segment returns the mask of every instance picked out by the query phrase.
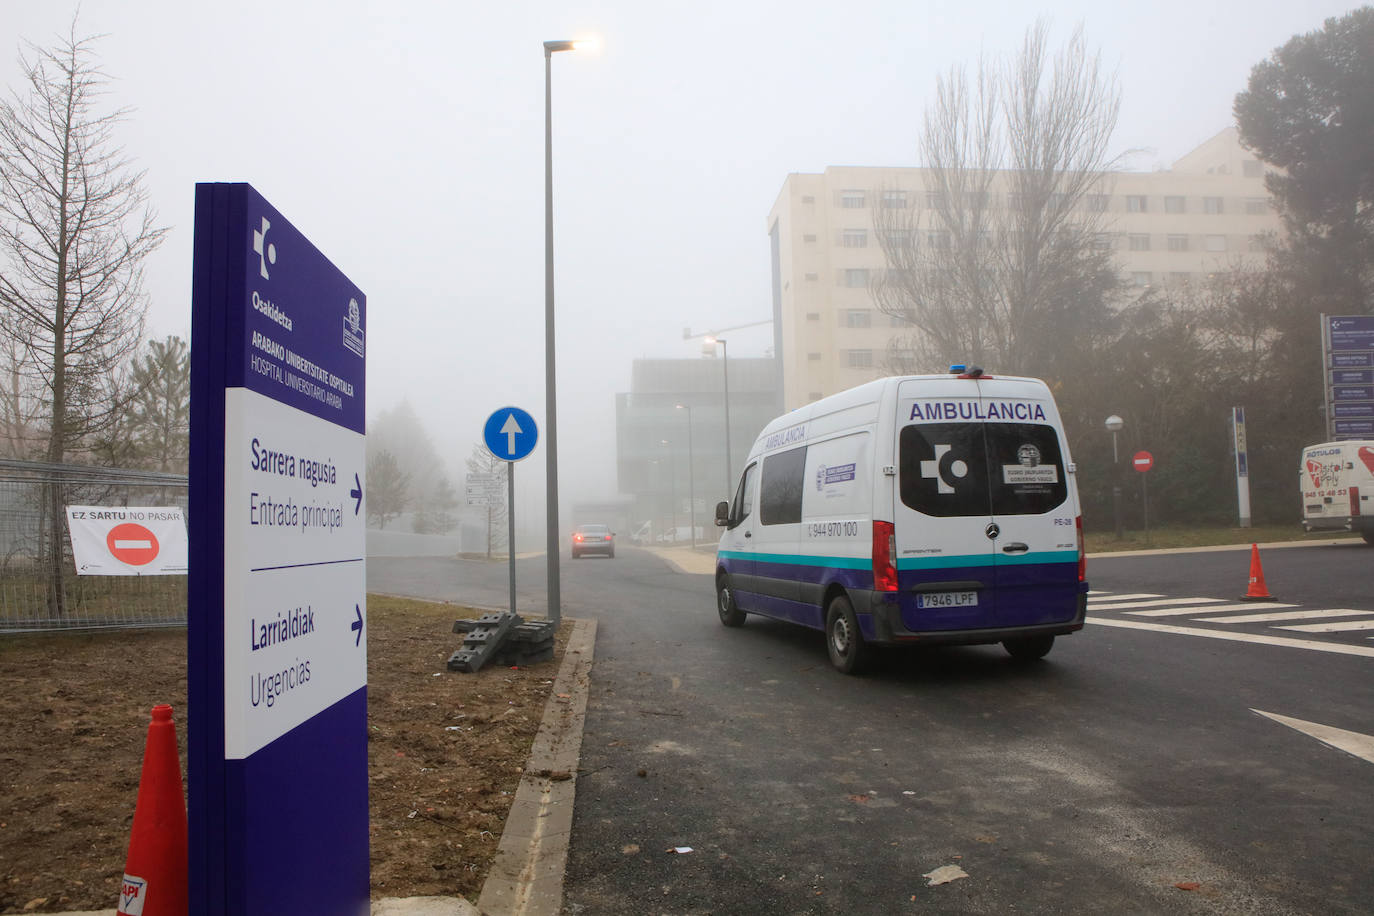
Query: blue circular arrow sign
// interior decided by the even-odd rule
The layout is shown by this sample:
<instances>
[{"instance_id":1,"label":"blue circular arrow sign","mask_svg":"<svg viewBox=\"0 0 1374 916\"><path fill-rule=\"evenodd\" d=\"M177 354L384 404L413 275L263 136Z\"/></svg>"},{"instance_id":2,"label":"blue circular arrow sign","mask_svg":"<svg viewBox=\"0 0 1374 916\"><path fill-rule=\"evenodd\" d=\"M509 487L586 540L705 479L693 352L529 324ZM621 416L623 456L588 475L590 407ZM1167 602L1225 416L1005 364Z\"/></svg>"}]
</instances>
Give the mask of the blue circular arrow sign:
<instances>
[{"instance_id":1,"label":"blue circular arrow sign","mask_svg":"<svg viewBox=\"0 0 1374 916\"><path fill-rule=\"evenodd\" d=\"M537 426L529 413L519 408L508 406L494 411L486 421L483 432L485 445L494 456L504 461L517 461L526 457L533 451L538 439Z\"/></svg>"}]
</instances>

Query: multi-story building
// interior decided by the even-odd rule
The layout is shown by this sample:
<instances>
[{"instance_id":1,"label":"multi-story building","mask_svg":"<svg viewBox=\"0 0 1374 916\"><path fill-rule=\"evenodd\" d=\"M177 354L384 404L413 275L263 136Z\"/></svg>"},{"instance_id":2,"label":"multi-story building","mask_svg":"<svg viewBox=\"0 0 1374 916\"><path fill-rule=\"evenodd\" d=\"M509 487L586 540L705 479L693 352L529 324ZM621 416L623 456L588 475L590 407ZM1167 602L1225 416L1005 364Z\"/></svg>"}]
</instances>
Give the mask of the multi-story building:
<instances>
[{"instance_id":1,"label":"multi-story building","mask_svg":"<svg viewBox=\"0 0 1374 916\"><path fill-rule=\"evenodd\" d=\"M906 333L906 324L878 311L869 288L874 272L885 269L884 255L874 233L874 211L880 208L912 208L926 205L929 170L918 168L830 167L820 174L790 174L768 216L772 256L775 348L786 410L881 376L893 335ZM1141 288L1196 283L1217 272L1263 263L1266 237L1281 230L1264 185L1262 164L1240 146L1235 128L1226 129L1176 162L1171 170L1111 173L1083 203L1106 217L1099 244L1113 250L1126 284ZM1006 198L1005 183L994 182L994 194Z\"/></svg>"},{"instance_id":2,"label":"multi-story building","mask_svg":"<svg viewBox=\"0 0 1374 916\"><path fill-rule=\"evenodd\" d=\"M618 491L626 503L631 522L625 534L644 532L652 538L678 529L687 538L692 520L708 540L714 540L713 509L718 501L728 499L759 429L781 412L774 359L765 358L706 358L698 359L642 359L632 362L631 390L616 395L616 450ZM726 453L726 395L728 384L729 458Z\"/></svg>"}]
</instances>

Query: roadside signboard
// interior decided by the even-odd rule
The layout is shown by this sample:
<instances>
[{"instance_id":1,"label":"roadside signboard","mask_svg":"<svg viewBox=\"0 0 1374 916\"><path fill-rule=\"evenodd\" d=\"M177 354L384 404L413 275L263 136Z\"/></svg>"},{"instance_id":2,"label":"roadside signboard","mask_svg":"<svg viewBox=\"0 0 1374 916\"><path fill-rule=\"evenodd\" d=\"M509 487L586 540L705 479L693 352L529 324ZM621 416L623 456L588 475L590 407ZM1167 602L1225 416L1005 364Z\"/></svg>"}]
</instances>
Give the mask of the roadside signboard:
<instances>
[{"instance_id":1,"label":"roadside signboard","mask_svg":"<svg viewBox=\"0 0 1374 916\"><path fill-rule=\"evenodd\" d=\"M78 575L122 576L183 575L187 573L188 549L184 518L181 507L67 506L68 529Z\"/></svg>"},{"instance_id":2,"label":"roadside signboard","mask_svg":"<svg viewBox=\"0 0 1374 916\"><path fill-rule=\"evenodd\" d=\"M1374 436L1374 316L1332 316L1322 315L1323 379L1328 435L1328 439L1336 440Z\"/></svg>"},{"instance_id":3,"label":"roadside signboard","mask_svg":"<svg viewBox=\"0 0 1374 916\"><path fill-rule=\"evenodd\" d=\"M537 426L529 413L517 407L503 407L493 412L484 425L484 444L495 457L510 462L522 460L532 452L537 442L538 436Z\"/></svg>"},{"instance_id":4,"label":"roadside signboard","mask_svg":"<svg viewBox=\"0 0 1374 916\"><path fill-rule=\"evenodd\" d=\"M1153 457L1150 452L1142 450L1133 455L1132 464L1135 470L1142 473L1147 472L1153 467Z\"/></svg>"},{"instance_id":5,"label":"roadside signboard","mask_svg":"<svg viewBox=\"0 0 1374 916\"><path fill-rule=\"evenodd\" d=\"M210 916L267 912L314 912L360 916L369 912L365 555L365 296L258 192L245 184L196 185L192 318L192 405L188 685L190 702L189 785L191 911Z\"/></svg>"}]
</instances>

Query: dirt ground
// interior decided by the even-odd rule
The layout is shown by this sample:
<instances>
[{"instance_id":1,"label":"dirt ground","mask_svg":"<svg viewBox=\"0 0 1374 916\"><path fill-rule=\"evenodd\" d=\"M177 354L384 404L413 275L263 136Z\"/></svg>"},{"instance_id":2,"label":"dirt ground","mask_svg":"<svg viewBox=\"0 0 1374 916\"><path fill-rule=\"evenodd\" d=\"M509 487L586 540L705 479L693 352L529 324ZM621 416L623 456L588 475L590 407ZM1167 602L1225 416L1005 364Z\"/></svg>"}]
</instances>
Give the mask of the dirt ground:
<instances>
[{"instance_id":1,"label":"dirt ground","mask_svg":"<svg viewBox=\"0 0 1374 916\"><path fill-rule=\"evenodd\" d=\"M186 633L180 630L0 637L0 914L114 908L124 866L151 707L162 702L174 706L184 777L186 758ZM560 627L555 659L526 668L487 667L475 675L446 672L445 663L462 639L451 631L453 619L480 613L464 607L369 596L369 765L373 896L460 895L475 901L488 871L557 671L571 626Z\"/></svg>"}]
</instances>

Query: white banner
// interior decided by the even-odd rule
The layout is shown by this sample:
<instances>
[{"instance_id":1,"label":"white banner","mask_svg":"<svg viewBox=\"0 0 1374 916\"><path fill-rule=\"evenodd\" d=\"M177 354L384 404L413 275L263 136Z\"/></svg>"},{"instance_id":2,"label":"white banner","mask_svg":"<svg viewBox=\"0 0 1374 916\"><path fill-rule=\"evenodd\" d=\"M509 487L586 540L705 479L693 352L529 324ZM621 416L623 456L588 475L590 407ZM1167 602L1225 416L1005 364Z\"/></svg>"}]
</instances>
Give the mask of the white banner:
<instances>
[{"instance_id":1,"label":"white banner","mask_svg":"<svg viewBox=\"0 0 1374 916\"><path fill-rule=\"evenodd\" d=\"M130 576L187 574L188 566L188 541L183 513L181 507L127 507L67 506L67 521L77 573L81 575Z\"/></svg>"}]
</instances>

